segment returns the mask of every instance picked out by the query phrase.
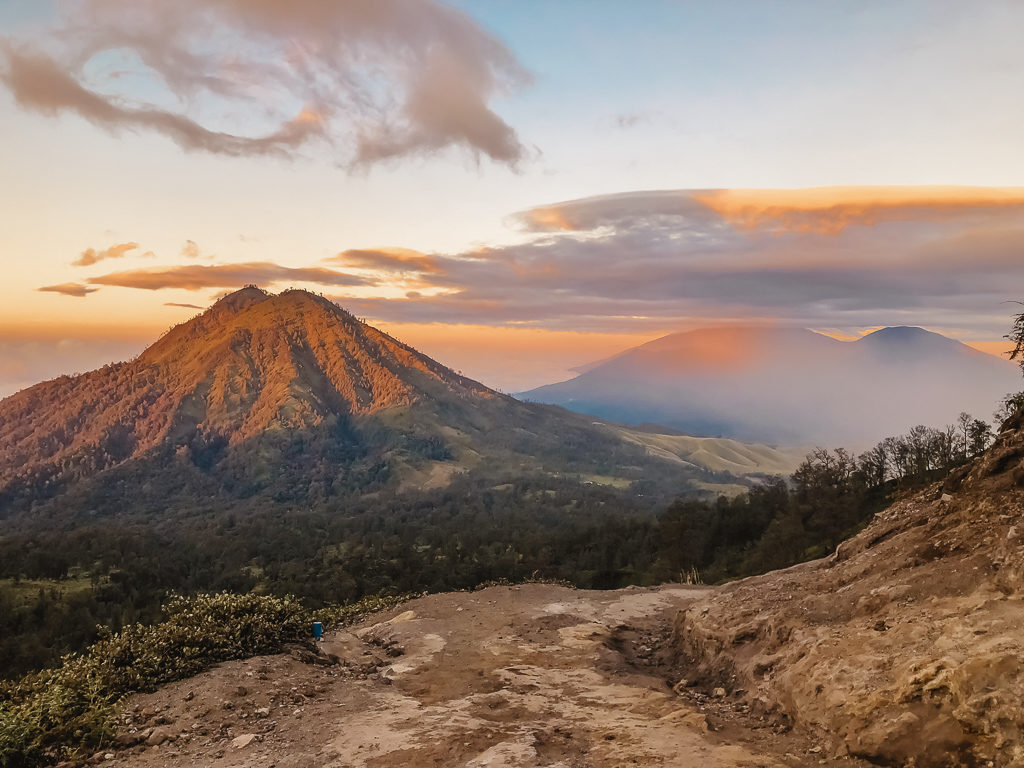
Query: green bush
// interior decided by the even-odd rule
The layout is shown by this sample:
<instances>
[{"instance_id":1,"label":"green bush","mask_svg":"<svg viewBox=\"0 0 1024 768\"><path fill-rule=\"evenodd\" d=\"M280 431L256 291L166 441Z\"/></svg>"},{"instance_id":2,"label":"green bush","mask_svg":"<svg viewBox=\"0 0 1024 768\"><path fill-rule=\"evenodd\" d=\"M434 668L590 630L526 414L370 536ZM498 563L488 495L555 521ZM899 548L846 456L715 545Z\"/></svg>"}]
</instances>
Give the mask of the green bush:
<instances>
[{"instance_id":1,"label":"green bush","mask_svg":"<svg viewBox=\"0 0 1024 768\"><path fill-rule=\"evenodd\" d=\"M0 687L0 768L29 768L55 759L97 749L113 737L118 705L127 694L152 690L163 684L197 674L217 662L279 652L286 643L310 638L312 620L332 625L350 621L366 613L391 607L406 597L372 597L356 603L309 612L295 598L221 593L171 598L163 608L165 620L153 626L133 625L102 638L84 653L65 656L60 667L39 672Z\"/></svg>"}]
</instances>

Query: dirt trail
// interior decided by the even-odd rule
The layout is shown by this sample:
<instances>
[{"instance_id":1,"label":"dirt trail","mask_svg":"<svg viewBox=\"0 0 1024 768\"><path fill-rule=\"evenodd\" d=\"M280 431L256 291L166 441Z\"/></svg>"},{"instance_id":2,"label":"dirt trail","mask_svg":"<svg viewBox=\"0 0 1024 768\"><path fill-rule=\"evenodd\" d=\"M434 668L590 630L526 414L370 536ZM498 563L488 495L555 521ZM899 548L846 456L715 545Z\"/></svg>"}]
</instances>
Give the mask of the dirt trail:
<instances>
[{"instance_id":1,"label":"dirt trail","mask_svg":"<svg viewBox=\"0 0 1024 768\"><path fill-rule=\"evenodd\" d=\"M680 587L586 593L549 585L528 585L425 597L378 616L358 628L327 635L320 648L341 661L326 667L302 652L223 664L205 674L129 700L120 741L123 749L96 757L111 766L155 766L384 768L402 766L610 767L615 766L775 767L823 764L817 748L745 715L738 704L691 690L675 693L658 659L668 654L667 633L678 611L712 590Z\"/></svg>"}]
</instances>

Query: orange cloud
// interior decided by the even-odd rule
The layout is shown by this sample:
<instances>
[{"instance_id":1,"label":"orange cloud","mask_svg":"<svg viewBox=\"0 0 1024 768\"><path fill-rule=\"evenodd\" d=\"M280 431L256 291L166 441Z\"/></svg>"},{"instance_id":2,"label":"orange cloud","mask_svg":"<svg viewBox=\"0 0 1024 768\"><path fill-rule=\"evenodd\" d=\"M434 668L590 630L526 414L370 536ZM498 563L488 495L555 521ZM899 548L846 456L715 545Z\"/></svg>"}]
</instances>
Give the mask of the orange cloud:
<instances>
[{"instance_id":1,"label":"orange cloud","mask_svg":"<svg viewBox=\"0 0 1024 768\"><path fill-rule=\"evenodd\" d=\"M188 265L163 268L131 270L117 272L89 279L89 284L155 290L174 288L192 290L207 288L234 288L241 285L297 282L331 286L350 286L373 285L375 281L328 269L315 267L301 268L291 268L268 262L249 262L223 265Z\"/></svg>"},{"instance_id":2,"label":"orange cloud","mask_svg":"<svg viewBox=\"0 0 1024 768\"><path fill-rule=\"evenodd\" d=\"M42 292L51 292L73 297L80 298L84 297L91 293L95 292L100 289L94 288L89 288L88 286L78 283L70 282L66 283L41 287L36 290Z\"/></svg>"},{"instance_id":3,"label":"orange cloud","mask_svg":"<svg viewBox=\"0 0 1024 768\"><path fill-rule=\"evenodd\" d=\"M745 231L768 230L784 233L838 235L851 225L871 226L881 222L902 221L933 221L946 219L953 212L961 213L1024 206L1024 188L1005 188L940 186L918 187L909 186L865 187L825 187L789 190L761 189L729 189L694 192L693 199L709 208L737 228Z\"/></svg>"},{"instance_id":4,"label":"orange cloud","mask_svg":"<svg viewBox=\"0 0 1024 768\"><path fill-rule=\"evenodd\" d=\"M437 258L411 249L395 248L378 248L376 249L351 249L342 252L326 260L341 265L339 266L394 272L410 272L435 274L443 271Z\"/></svg>"},{"instance_id":5,"label":"orange cloud","mask_svg":"<svg viewBox=\"0 0 1024 768\"><path fill-rule=\"evenodd\" d=\"M528 229L539 231L573 231L578 227L567 218L564 210L559 206L532 209L519 215Z\"/></svg>"},{"instance_id":6,"label":"orange cloud","mask_svg":"<svg viewBox=\"0 0 1024 768\"><path fill-rule=\"evenodd\" d=\"M90 266L102 260L120 258L124 257L129 251L136 250L140 245L136 242L128 242L110 246L108 249L98 251L92 248L85 249L76 260L72 262L72 266Z\"/></svg>"}]
</instances>

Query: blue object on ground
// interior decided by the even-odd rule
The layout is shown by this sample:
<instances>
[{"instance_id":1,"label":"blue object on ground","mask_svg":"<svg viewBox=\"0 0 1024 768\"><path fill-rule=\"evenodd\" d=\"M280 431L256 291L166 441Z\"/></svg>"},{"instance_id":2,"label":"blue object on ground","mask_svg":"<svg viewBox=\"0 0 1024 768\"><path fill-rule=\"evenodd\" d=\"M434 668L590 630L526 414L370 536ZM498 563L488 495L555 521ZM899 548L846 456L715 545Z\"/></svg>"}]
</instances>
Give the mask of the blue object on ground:
<instances>
[{"instance_id":1,"label":"blue object on ground","mask_svg":"<svg viewBox=\"0 0 1024 768\"><path fill-rule=\"evenodd\" d=\"M313 635L316 640L320 640L323 635L323 627L321 622L313 622Z\"/></svg>"}]
</instances>

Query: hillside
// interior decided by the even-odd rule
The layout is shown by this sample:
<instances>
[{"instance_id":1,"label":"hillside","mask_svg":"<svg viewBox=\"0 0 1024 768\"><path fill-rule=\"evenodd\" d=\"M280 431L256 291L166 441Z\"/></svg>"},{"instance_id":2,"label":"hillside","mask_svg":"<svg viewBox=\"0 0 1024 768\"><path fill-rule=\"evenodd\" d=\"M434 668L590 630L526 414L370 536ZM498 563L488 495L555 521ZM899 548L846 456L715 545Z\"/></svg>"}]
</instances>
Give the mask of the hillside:
<instances>
[{"instance_id":1,"label":"hillside","mask_svg":"<svg viewBox=\"0 0 1024 768\"><path fill-rule=\"evenodd\" d=\"M273 294L247 287L220 300L206 312L174 328L135 359L71 378L67 376L31 387L0 402L0 513L29 507L70 492L79 508L92 509L145 505L157 509L200 498L246 498L267 494L280 501L313 501L380 490L443 487L461 472L486 472L498 479L533 473L579 477L622 487L642 478L676 492L696 489L695 479L714 487L720 469L714 460L681 464L563 409L523 403L470 380L362 322L324 298L300 290ZM764 464L730 465L739 474L759 474L777 465L769 449ZM724 477L724 489L733 486L736 478Z\"/></svg>"},{"instance_id":2,"label":"hillside","mask_svg":"<svg viewBox=\"0 0 1024 768\"><path fill-rule=\"evenodd\" d=\"M730 438L774 444L819 444L864 447L918 424L950 424L962 410L987 419L1002 395L1019 390L1019 372L1013 364L975 350L959 342L919 328L885 328L848 343L802 329L771 327L709 328L669 335L581 369L576 378L523 393L521 399L554 404L627 424L656 423L693 435Z\"/></svg>"},{"instance_id":3,"label":"hillside","mask_svg":"<svg viewBox=\"0 0 1024 768\"><path fill-rule=\"evenodd\" d=\"M1015 766L1024 763L1024 718L1019 704L1024 694L1024 605L1021 598L1024 587L1024 417L1017 415L987 453L937 486L893 505L828 558L730 584L679 614L674 639L680 674L695 683L724 686L731 696L761 714L778 717L816 736L827 754L861 756L878 765L955 766Z\"/></svg>"}]
</instances>

